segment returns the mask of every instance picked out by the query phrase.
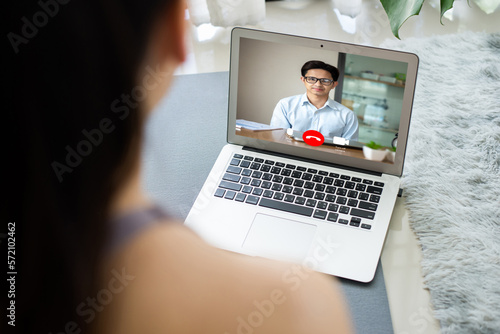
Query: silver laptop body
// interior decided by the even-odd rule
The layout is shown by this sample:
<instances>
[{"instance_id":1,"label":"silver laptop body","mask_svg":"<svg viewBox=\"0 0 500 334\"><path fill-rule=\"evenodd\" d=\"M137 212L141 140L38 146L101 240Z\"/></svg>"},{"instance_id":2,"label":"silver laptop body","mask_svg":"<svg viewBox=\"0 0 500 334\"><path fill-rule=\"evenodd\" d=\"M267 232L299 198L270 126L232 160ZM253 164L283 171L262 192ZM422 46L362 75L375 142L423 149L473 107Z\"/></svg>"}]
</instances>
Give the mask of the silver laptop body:
<instances>
[{"instance_id":1,"label":"silver laptop body","mask_svg":"<svg viewBox=\"0 0 500 334\"><path fill-rule=\"evenodd\" d=\"M185 223L207 241L217 247L239 253L300 263L314 270L337 276L362 282L370 282L374 276L400 186L418 66L418 57L410 53L235 27L232 33L228 114L227 141L186 219ZM340 70L339 85L329 94L332 99L351 109L357 115L359 135L356 139L333 138L331 142L316 146L305 144L302 132L270 126L270 120L277 102L284 97L302 94L306 91L300 79L300 68L308 60L320 60L335 66ZM396 151L386 150L382 161L369 160L370 152L364 152L363 145L372 141L386 148L396 147Z\"/></svg>"}]
</instances>

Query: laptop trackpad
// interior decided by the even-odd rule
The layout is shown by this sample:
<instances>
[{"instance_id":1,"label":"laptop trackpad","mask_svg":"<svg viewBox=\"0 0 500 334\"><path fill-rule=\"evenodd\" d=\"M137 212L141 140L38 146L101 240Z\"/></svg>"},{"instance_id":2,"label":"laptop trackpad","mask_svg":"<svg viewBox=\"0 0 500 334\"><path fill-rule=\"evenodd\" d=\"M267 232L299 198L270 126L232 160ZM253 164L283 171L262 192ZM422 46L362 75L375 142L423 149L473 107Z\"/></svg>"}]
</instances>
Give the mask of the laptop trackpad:
<instances>
[{"instance_id":1,"label":"laptop trackpad","mask_svg":"<svg viewBox=\"0 0 500 334\"><path fill-rule=\"evenodd\" d=\"M257 214L255 217L242 247L255 252L255 255L267 257L280 260L297 261L304 259L306 257L316 231L316 226L314 225L263 214Z\"/></svg>"}]
</instances>

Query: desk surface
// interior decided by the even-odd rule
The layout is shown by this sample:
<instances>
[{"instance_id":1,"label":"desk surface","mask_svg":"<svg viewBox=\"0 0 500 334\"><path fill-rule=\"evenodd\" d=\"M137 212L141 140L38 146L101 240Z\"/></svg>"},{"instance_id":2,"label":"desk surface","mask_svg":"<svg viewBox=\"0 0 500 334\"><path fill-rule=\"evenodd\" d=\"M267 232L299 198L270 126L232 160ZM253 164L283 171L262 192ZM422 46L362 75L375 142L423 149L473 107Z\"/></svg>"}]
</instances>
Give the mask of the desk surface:
<instances>
[{"instance_id":1,"label":"desk surface","mask_svg":"<svg viewBox=\"0 0 500 334\"><path fill-rule=\"evenodd\" d=\"M162 101L148 122L143 155L144 186L157 201L172 214L182 219L186 217L212 166L220 150L226 143L227 105L228 77L226 72L183 76L176 78L168 98ZM373 282L366 284L341 279L341 284L351 311L357 333L392 333L393 331L382 266L379 265Z\"/></svg>"},{"instance_id":2,"label":"desk surface","mask_svg":"<svg viewBox=\"0 0 500 334\"><path fill-rule=\"evenodd\" d=\"M255 131L242 128L236 130L236 134L248 137L269 141L283 143L289 145L311 149L330 153L334 153L348 156L358 158L364 159L364 156L362 150L353 148L343 147L331 145L323 145L315 147L308 145L303 142L294 140L286 134L286 129L263 130Z\"/></svg>"}]
</instances>

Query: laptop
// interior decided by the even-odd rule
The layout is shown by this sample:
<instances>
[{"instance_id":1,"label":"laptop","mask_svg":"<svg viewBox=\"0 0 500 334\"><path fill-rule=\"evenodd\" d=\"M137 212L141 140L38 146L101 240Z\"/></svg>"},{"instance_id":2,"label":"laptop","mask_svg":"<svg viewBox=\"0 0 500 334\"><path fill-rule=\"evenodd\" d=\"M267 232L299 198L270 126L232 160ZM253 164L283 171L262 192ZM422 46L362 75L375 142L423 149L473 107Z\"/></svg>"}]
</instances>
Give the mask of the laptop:
<instances>
[{"instance_id":1,"label":"laptop","mask_svg":"<svg viewBox=\"0 0 500 334\"><path fill-rule=\"evenodd\" d=\"M316 271L361 282L370 282L374 277L397 196L400 191L400 179L402 175L419 58L411 53L236 27L231 35L227 140L186 219L185 223L209 243L222 249L244 254L298 263ZM326 132L320 144L312 143L304 130L316 130L271 125L271 119L278 103L283 98L300 95L307 96L305 84L301 79L301 67L310 60L318 60L337 67L340 73L336 87L330 91L329 95L339 108L357 120L356 136L348 138ZM373 150L373 144L378 145L378 150ZM334 112L323 108L322 112Z\"/></svg>"}]
</instances>

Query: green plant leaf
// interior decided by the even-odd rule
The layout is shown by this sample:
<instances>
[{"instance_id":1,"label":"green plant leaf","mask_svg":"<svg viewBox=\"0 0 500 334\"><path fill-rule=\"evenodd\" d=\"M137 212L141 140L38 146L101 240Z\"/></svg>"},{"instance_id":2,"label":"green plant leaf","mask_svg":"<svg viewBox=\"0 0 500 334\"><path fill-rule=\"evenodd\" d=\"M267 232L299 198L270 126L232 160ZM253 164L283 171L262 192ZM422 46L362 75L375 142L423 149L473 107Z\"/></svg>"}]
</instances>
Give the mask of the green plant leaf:
<instances>
[{"instance_id":1,"label":"green plant leaf","mask_svg":"<svg viewBox=\"0 0 500 334\"><path fill-rule=\"evenodd\" d=\"M379 144L374 142L375 141L371 141L368 143L364 145L372 149L377 150L382 148L383 146Z\"/></svg>"},{"instance_id":2,"label":"green plant leaf","mask_svg":"<svg viewBox=\"0 0 500 334\"><path fill-rule=\"evenodd\" d=\"M403 23L410 17L414 15L418 15L422 7L424 0L380 0L382 5L388 16L393 34L399 39L399 30Z\"/></svg>"},{"instance_id":3,"label":"green plant leaf","mask_svg":"<svg viewBox=\"0 0 500 334\"><path fill-rule=\"evenodd\" d=\"M447 11L453 7L454 0L440 0L440 23L443 24L442 21L443 16Z\"/></svg>"}]
</instances>

